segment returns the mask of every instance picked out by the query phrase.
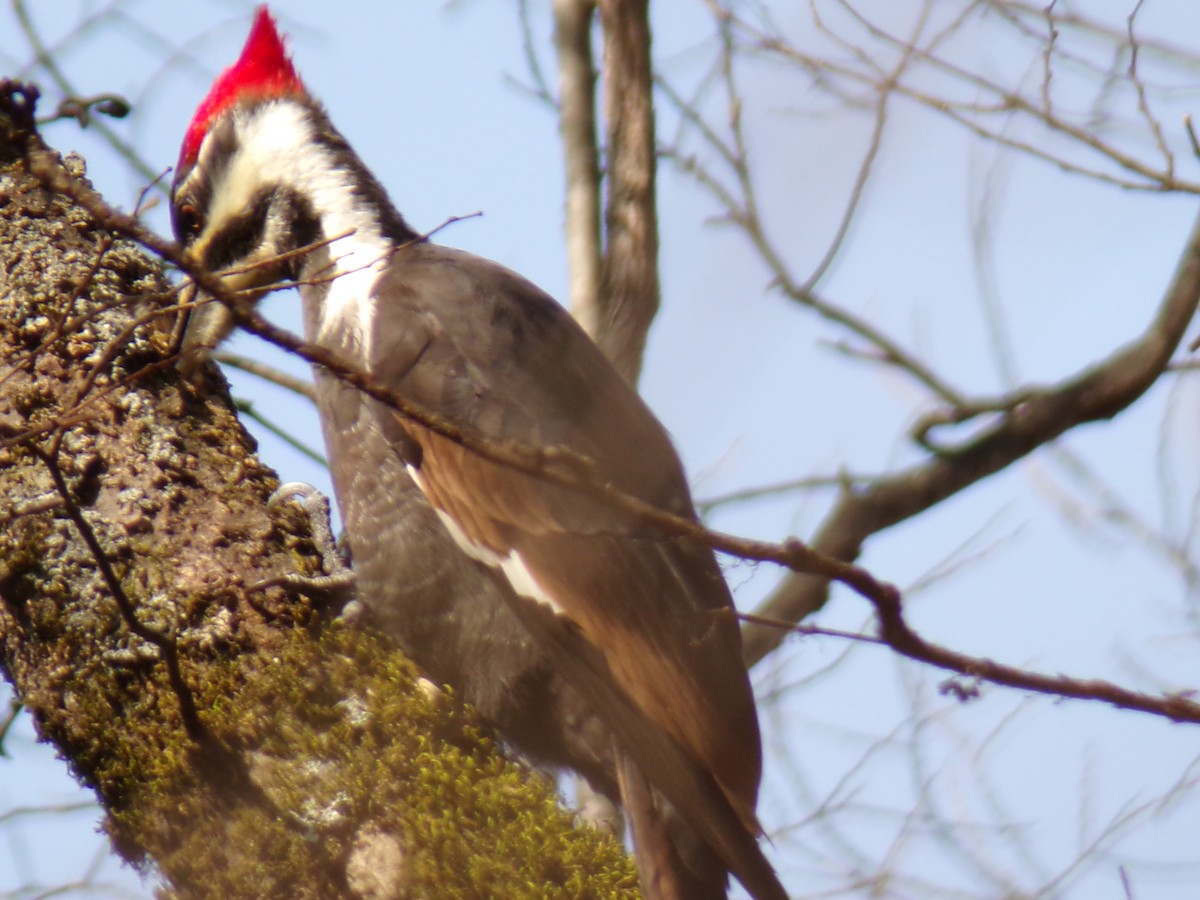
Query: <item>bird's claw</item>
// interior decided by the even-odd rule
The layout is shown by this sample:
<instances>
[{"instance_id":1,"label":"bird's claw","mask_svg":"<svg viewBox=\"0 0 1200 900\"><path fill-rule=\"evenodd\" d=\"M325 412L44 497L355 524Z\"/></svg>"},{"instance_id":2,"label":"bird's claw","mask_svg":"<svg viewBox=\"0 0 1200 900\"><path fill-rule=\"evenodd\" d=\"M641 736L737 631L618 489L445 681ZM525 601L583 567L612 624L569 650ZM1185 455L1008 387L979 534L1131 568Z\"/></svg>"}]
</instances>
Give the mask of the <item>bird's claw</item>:
<instances>
[{"instance_id":1,"label":"bird's claw","mask_svg":"<svg viewBox=\"0 0 1200 900\"><path fill-rule=\"evenodd\" d=\"M350 619L358 618L361 605L354 597L355 576L339 549L331 529L329 500L313 486L299 482L290 482L280 486L269 498L268 506L275 507L288 502L296 502L305 513L309 521L311 538L321 556L324 575L307 576L294 573L272 577L251 585L250 590L259 591L271 587L282 586L316 599L341 599L343 603L343 616Z\"/></svg>"}]
</instances>

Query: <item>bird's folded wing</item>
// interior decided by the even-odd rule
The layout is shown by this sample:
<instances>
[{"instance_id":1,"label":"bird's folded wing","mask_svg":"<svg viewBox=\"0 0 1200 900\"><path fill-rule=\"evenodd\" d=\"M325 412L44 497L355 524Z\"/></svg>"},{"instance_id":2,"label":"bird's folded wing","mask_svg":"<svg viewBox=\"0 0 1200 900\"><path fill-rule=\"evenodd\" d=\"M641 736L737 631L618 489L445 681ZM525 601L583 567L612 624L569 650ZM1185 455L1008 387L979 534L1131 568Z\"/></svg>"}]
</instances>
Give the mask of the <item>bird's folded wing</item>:
<instances>
[{"instance_id":1,"label":"bird's folded wing","mask_svg":"<svg viewBox=\"0 0 1200 900\"><path fill-rule=\"evenodd\" d=\"M419 484L468 553L501 565L518 593L546 601L573 621L602 655L613 678L646 714L658 722L715 776L744 821L752 823L761 761L757 721L730 594L710 549L688 539L665 535L653 526L576 491L495 462L388 409L380 425L412 465ZM389 301L377 311L374 374L415 403L488 441L564 447L593 461L597 475L620 490L681 515L695 516L683 471L666 432L637 395L560 306L528 282L494 263L434 245L414 245L396 258L379 290Z\"/></svg>"}]
</instances>

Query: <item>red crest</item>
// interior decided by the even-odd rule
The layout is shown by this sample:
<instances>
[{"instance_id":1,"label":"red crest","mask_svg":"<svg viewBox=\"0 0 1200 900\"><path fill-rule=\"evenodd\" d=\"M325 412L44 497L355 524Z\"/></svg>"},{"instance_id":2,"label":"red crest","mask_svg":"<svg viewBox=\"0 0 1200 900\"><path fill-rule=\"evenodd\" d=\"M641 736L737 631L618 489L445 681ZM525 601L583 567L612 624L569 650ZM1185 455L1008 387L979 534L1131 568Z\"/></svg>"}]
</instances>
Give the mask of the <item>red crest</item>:
<instances>
[{"instance_id":1,"label":"red crest","mask_svg":"<svg viewBox=\"0 0 1200 900\"><path fill-rule=\"evenodd\" d=\"M305 93L304 87L291 62L267 5L263 4L257 10L253 24L239 59L219 76L196 112L186 132L181 151L180 166L194 164L203 140L214 120L244 97L265 99Z\"/></svg>"}]
</instances>

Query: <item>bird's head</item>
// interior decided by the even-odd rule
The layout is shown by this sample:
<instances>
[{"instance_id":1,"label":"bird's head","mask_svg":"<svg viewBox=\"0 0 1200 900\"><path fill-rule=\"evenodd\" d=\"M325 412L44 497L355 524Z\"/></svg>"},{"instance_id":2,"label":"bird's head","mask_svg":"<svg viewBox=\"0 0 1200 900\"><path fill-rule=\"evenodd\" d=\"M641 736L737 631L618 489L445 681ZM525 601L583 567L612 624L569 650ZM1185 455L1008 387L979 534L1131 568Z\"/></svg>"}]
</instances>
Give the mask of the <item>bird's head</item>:
<instances>
[{"instance_id":1,"label":"bird's head","mask_svg":"<svg viewBox=\"0 0 1200 900\"><path fill-rule=\"evenodd\" d=\"M273 282L298 276L297 259L280 256L319 239L319 218L314 209L314 186L325 163L318 137L326 118L297 75L267 6L260 6L239 59L218 77L197 110L185 134L171 193L172 223L176 238L197 266L222 275L228 291L254 302ZM192 310L185 333L182 368L192 371L234 327L233 316L223 304L209 301Z\"/></svg>"}]
</instances>

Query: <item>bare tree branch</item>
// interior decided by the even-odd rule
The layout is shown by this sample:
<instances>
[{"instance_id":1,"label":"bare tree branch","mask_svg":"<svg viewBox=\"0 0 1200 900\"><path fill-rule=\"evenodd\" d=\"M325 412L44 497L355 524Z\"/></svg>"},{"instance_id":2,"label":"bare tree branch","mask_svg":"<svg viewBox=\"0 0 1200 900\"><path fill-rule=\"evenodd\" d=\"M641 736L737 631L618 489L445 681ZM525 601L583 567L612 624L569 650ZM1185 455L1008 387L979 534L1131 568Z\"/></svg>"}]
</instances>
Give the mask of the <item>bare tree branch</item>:
<instances>
[{"instance_id":1,"label":"bare tree branch","mask_svg":"<svg viewBox=\"0 0 1200 900\"><path fill-rule=\"evenodd\" d=\"M947 497L1017 461L1078 425L1115 416L1138 399L1166 369L1200 303L1200 218L1185 245L1171 283L1152 321L1140 337L1112 353L1109 357L1050 387L1023 390L1020 401L1001 414L997 422L963 445L949 448L923 463L844 494L811 542L814 551L850 562L856 560L869 536L926 510ZM757 612L770 618L798 622L822 607L829 596L827 580L797 574L788 577ZM779 631L752 627L744 634L747 659L755 663L778 645L782 637Z\"/></svg>"},{"instance_id":2,"label":"bare tree branch","mask_svg":"<svg viewBox=\"0 0 1200 900\"><path fill-rule=\"evenodd\" d=\"M600 300L602 252L600 228L600 171L596 124L595 91L596 72L592 55L591 34L596 0L553 0L554 37L558 63L559 89L558 115L566 181L565 192L565 242L569 272L568 295L570 309L589 334L598 339L602 330L603 305Z\"/></svg>"},{"instance_id":3,"label":"bare tree branch","mask_svg":"<svg viewBox=\"0 0 1200 900\"><path fill-rule=\"evenodd\" d=\"M631 383L638 380L648 330L658 310L659 298L656 187L657 156L652 98L653 83L648 0L600 0L599 7L604 33L604 99L607 157L606 249L603 262L599 302L603 304L595 336L598 344L615 366Z\"/></svg>"},{"instance_id":4,"label":"bare tree branch","mask_svg":"<svg viewBox=\"0 0 1200 900\"><path fill-rule=\"evenodd\" d=\"M216 360L224 365L252 374L264 380L286 389L310 401L313 396L313 390L310 382L294 376L252 358L226 351L216 353Z\"/></svg>"}]
</instances>

